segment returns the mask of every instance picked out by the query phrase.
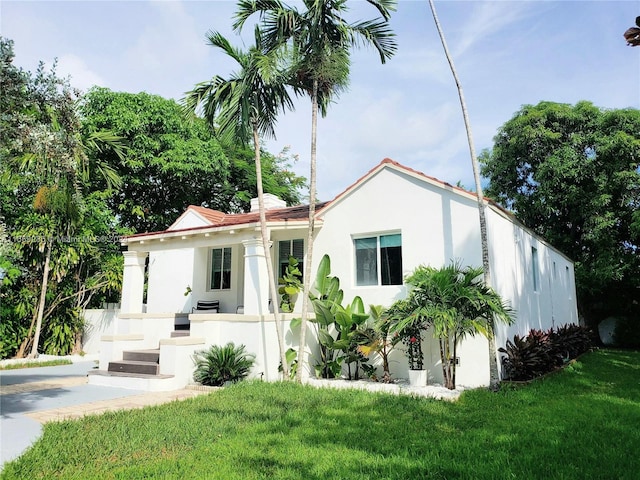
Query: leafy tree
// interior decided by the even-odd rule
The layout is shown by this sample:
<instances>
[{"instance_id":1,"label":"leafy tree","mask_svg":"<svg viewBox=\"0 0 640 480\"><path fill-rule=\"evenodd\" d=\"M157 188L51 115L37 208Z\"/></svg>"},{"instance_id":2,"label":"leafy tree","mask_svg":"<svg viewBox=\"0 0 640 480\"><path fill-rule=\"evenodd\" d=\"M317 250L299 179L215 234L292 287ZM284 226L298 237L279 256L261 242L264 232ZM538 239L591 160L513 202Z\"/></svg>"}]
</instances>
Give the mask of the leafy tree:
<instances>
[{"instance_id":1,"label":"leafy tree","mask_svg":"<svg viewBox=\"0 0 640 480\"><path fill-rule=\"evenodd\" d=\"M388 25L391 11L395 10L396 0L368 0L378 11L382 18L352 23L344 17L348 9L346 0L304 0L304 10L300 11L277 0L239 0L235 26L240 30L249 17L256 13L261 17L267 51L289 46L292 56L292 64L289 80L297 93L310 97L312 109L311 144L310 162L309 219L305 265L312 265L315 214L316 182L317 111L326 116L329 103L348 83L350 49L361 44L372 46L378 51L382 64L392 56L397 48L393 34ZM311 276L310 269L305 269L299 359L303 364ZM297 379L301 382L303 369L298 368Z\"/></svg>"},{"instance_id":2,"label":"leafy tree","mask_svg":"<svg viewBox=\"0 0 640 480\"><path fill-rule=\"evenodd\" d=\"M603 110L584 100L575 105L541 102L537 106L525 105L501 127L494 139L494 148L482 154L483 173L491 182L487 193L514 211L523 222L574 260L580 314L592 325L609 315L621 315L638 314L640 299L640 243L638 235L640 201L640 109Z\"/></svg>"},{"instance_id":3,"label":"leafy tree","mask_svg":"<svg viewBox=\"0 0 640 480\"><path fill-rule=\"evenodd\" d=\"M216 32L208 32L209 44L220 49L239 64L241 70L227 79L217 75L210 81L199 84L186 96L185 105L192 113L201 104L206 121L217 130L218 135L223 138L245 144L252 140L254 149L256 180L258 198L261 236L264 249L271 297L273 301L273 312L284 379L289 379L288 365L278 305L276 300L278 296L272 258L268 251L269 239L264 201L260 141L260 135L275 136L274 129L278 112L293 108L293 104L286 89L284 73L278 69L278 58L274 55L266 55L261 52L261 33L256 27L255 34L256 45L245 52L233 47L226 38Z\"/></svg>"},{"instance_id":4,"label":"leafy tree","mask_svg":"<svg viewBox=\"0 0 640 480\"><path fill-rule=\"evenodd\" d=\"M499 321L508 324L513 323L512 311L501 299L499 295L482 281L482 268L466 267L454 263L438 269L431 267L419 266L406 278L406 282L413 287L409 295L409 303L415 307L410 314L396 323L394 330L402 333L404 329L413 327L417 320L421 322L426 318L426 326L433 327L434 335L438 340L445 387L455 390L456 382L456 366L457 348L461 340L468 336L482 335L488 338L493 335L492 322Z\"/></svg>"},{"instance_id":5,"label":"leafy tree","mask_svg":"<svg viewBox=\"0 0 640 480\"><path fill-rule=\"evenodd\" d=\"M123 185L108 201L111 208L121 219L122 224L139 232L152 231L165 229L191 204L228 212L240 212L249 210L250 199L256 196L255 171L253 167L253 150L241 146L223 145L216 139L207 123L201 118L186 120L181 106L175 101L144 93L113 92L104 88L94 88L86 94L82 107L84 130L90 132L107 129L127 140L129 148L127 165L120 165L116 158L111 157L111 163L121 178ZM263 152L265 187L268 192L276 194L292 205L300 202L299 189L305 181L291 172L290 159L286 153L276 156Z\"/></svg>"},{"instance_id":6,"label":"leafy tree","mask_svg":"<svg viewBox=\"0 0 640 480\"><path fill-rule=\"evenodd\" d=\"M100 171L107 187L118 181L112 169L101 162L99 153L108 150L121 158L123 151L117 138L107 132L98 132L82 137L76 108L78 94L66 80L56 77L55 68L46 72L41 64L35 74L13 67L13 42L0 38L2 59L1 84L8 87L3 100L0 174L3 180L0 187L0 216L8 231L7 253L1 260L2 265L10 264L7 288L2 290L2 296L9 299L9 308L3 307L3 337L2 354L37 355L42 331L48 318L58 318L64 323L65 313L58 308L64 301L73 299L80 304L79 297L87 295L91 297L96 290L109 288L105 282L94 282L96 263L91 269L79 267L86 255L97 261L105 259L98 256L91 239L94 235L85 216L88 209L89 196L86 188L90 173ZM60 287L72 278L77 288L61 293ZM74 328L65 330L75 335ZM79 320L77 308L75 318Z\"/></svg>"}]
</instances>

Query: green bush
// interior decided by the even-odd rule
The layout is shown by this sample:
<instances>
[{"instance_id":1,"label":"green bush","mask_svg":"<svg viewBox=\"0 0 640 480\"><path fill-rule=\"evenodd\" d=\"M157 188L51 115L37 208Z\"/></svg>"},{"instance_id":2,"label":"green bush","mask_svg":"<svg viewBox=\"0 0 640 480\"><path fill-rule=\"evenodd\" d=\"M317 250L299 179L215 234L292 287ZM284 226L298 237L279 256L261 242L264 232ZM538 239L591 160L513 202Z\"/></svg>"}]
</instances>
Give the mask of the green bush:
<instances>
[{"instance_id":1,"label":"green bush","mask_svg":"<svg viewBox=\"0 0 640 480\"><path fill-rule=\"evenodd\" d=\"M204 385L213 386L222 386L228 382L236 382L242 380L247 376L255 361L255 355L247 353L244 345L235 346L231 341L224 346L213 345L207 350L203 350L195 353L193 358L196 368L193 375L194 380Z\"/></svg>"},{"instance_id":2,"label":"green bush","mask_svg":"<svg viewBox=\"0 0 640 480\"><path fill-rule=\"evenodd\" d=\"M633 317L621 317L617 319L613 337L616 346L627 348L640 348L640 317L634 319Z\"/></svg>"}]
</instances>

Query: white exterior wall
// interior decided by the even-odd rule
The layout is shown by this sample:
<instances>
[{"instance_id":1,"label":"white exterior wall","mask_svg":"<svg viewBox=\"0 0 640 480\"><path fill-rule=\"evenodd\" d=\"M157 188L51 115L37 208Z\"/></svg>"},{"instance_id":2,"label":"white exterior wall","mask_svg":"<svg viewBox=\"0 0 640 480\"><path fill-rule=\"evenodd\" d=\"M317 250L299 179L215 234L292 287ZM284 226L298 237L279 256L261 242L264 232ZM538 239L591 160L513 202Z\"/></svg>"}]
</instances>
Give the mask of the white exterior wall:
<instances>
[{"instance_id":1,"label":"white exterior wall","mask_svg":"<svg viewBox=\"0 0 640 480\"><path fill-rule=\"evenodd\" d=\"M499 348L516 335L524 336L532 329L545 329L570 323L578 323L573 262L526 229L493 210L487 209L492 281L494 289L510 304L517 314L517 322L509 327L502 325L496 325L496 341ZM538 262L538 286L534 288L533 260L532 247L537 250Z\"/></svg>"},{"instance_id":2,"label":"white exterior wall","mask_svg":"<svg viewBox=\"0 0 640 480\"><path fill-rule=\"evenodd\" d=\"M147 313L173 313L190 311L191 303L189 296L184 296L187 286L193 285L194 248L181 248L172 250L159 250L150 252L149 256L147 302Z\"/></svg>"},{"instance_id":3,"label":"white exterior wall","mask_svg":"<svg viewBox=\"0 0 640 480\"><path fill-rule=\"evenodd\" d=\"M329 254L331 261L331 274L340 278L346 305L357 295L363 299L365 305L378 304L389 306L395 301L406 296L406 286L372 286L360 287L355 285L355 259L354 238L387 233L402 233L403 276L422 264L438 268L456 259L464 265L482 265L477 203L458 194L427 183L402 172L384 169L341 199L323 215L324 223L318 234L314 247L312 278L323 255ZM457 383L467 386L488 385L488 345L484 338L465 340L457 352L461 362L457 372ZM442 372L437 340L425 340L423 346L430 382L443 383ZM403 353L397 350L393 355L392 369L396 377L408 377L408 365Z\"/></svg>"},{"instance_id":4,"label":"white exterior wall","mask_svg":"<svg viewBox=\"0 0 640 480\"><path fill-rule=\"evenodd\" d=\"M96 354L100 352L101 335L114 335L120 333L117 329L118 324L117 320L119 309L85 309L83 315L85 321L82 339L82 349L85 354Z\"/></svg>"}]
</instances>

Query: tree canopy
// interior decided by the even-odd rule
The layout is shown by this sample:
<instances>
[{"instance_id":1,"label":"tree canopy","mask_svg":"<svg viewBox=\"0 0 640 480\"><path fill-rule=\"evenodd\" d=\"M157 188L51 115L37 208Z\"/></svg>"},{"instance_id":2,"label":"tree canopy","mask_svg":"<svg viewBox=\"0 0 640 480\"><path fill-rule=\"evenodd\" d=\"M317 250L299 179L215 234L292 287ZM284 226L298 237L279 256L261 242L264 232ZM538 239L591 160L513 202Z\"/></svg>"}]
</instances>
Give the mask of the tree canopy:
<instances>
[{"instance_id":1,"label":"tree canopy","mask_svg":"<svg viewBox=\"0 0 640 480\"><path fill-rule=\"evenodd\" d=\"M120 236L140 231L164 229L192 203L231 212L247 211L257 190L252 149L219 143L202 119L186 120L177 102L146 94L117 93L96 87L85 96L56 74L55 66L48 71L41 63L35 74L14 66L13 42L0 36L0 266L6 274L0 289L0 358L39 352L65 354L81 347L84 308L118 300L122 273L122 258L118 241ZM300 203L300 188L306 180L291 171L292 158L286 151L278 155L262 152L265 189L292 204Z\"/></svg>"},{"instance_id":2,"label":"tree canopy","mask_svg":"<svg viewBox=\"0 0 640 480\"><path fill-rule=\"evenodd\" d=\"M114 160L113 164L122 179L123 185L109 201L110 206L121 218L123 224L140 232L162 230L171 224L191 203L227 212L248 211L250 199L256 196L255 171L253 167L253 152L243 147L219 142L202 118L186 120L181 106L175 101L144 93L135 94L111 91L105 88L94 88L86 94L82 107L84 129L90 132L107 129L127 140L129 148L126 166ZM264 151L265 191L277 195L289 204L300 204L300 189L305 180L290 171L290 158L286 155L274 156Z\"/></svg>"},{"instance_id":3,"label":"tree canopy","mask_svg":"<svg viewBox=\"0 0 640 480\"><path fill-rule=\"evenodd\" d=\"M637 314L640 298L640 177L640 110L630 108L614 110L601 109L586 101L572 105L544 101L535 106L526 105L501 127L494 139L494 148L482 154L483 175L491 181L486 193L514 211L524 223L570 257L576 262L576 277L580 314L591 323L612 314Z\"/></svg>"}]
</instances>

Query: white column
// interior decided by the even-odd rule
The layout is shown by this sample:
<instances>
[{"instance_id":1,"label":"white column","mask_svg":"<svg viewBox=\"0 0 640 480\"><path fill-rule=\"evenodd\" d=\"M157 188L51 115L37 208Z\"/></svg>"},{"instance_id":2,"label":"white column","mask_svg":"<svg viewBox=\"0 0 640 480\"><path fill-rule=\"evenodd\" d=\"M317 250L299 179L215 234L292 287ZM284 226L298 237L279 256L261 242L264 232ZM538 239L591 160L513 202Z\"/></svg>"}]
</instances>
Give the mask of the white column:
<instances>
[{"instance_id":1,"label":"white column","mask_svg":"<svg viewBox=\"0 0 640 480\"><path fill-rule=\"evenodd\" d=\"M148 252L127 251L123 252L124 258L124 266L121 303L121 313L142 313L143 309L144 276L145 268L145 262Z\"/></svg>"},{"instance_id":2,"label":"white column","mask_svg":"<svg viewBox=\"0 0 640 480\"><path fill-rule=\"evenodd\" d=\"M245 250L244 275L244 313L250 315L262 315L268 313L269 287L267 270L264 250L262 240L257 238L249 240L242 241Z\"/></svg>"}]
</instances>

